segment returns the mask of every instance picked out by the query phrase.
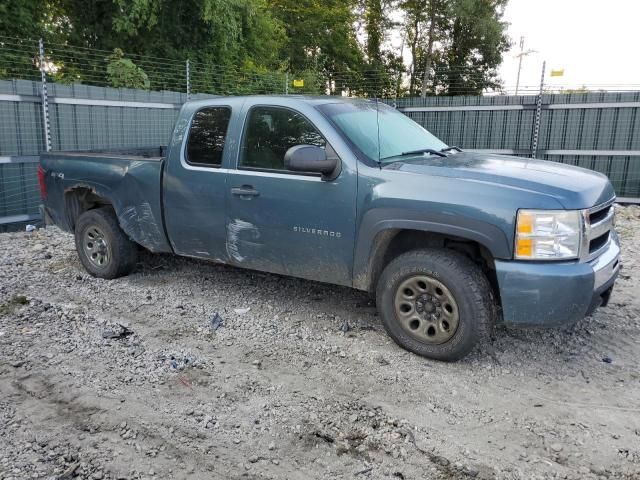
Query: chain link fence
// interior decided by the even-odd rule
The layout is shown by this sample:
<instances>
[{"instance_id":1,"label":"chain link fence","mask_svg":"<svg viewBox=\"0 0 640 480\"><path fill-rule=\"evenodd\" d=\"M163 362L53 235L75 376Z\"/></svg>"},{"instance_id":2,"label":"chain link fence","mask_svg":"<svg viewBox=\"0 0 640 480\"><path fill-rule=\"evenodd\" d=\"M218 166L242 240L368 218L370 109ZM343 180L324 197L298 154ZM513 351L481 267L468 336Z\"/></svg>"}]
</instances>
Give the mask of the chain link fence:
<instances>
[{"instance_id":1,"label":"chain link fence","mask_svg":"<svg viewBox=\"0 0 640 480\"><path fill-rule=\"evenodd\" d=\"M429 71L426 98L411 96L411 92L420 93L407 71L391 72L318 72L311 69L299 72L277 71L193 63L188 58L183 61L129 55L120 51L108 52L30 40L0 37L0 230L13 223L37 221L39 200L36 171L39 152L50 150L73 150L145 146L167 144L178 110L185 101L216 95L273 94L300 94L378 97L395 106L449 144L471 150L541 158L578 165L605 173L612 181L619 196L635 202L640 199L640 85L557 86L545 85L543 70L539 85L517 85L519 95L512 95L517 86L504 86L498 79L465 70Z\"/></svg>"}]
</instances>

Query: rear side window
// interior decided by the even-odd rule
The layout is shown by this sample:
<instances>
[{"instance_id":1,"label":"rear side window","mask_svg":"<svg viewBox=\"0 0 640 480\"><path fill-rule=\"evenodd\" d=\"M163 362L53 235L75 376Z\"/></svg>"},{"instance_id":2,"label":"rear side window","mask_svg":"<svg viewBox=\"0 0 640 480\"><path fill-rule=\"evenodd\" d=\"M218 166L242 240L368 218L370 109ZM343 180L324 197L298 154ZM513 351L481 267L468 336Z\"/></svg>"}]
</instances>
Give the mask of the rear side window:
<instances>
[{"instance_id":1,"label":"rear side window","mask_svg":"<svg viewBox=\"0 0 640 480\"><path fill-rule=\"evenodd\" d=\"M228 126L231 114L231 109L227 107L208 107L196 112L192 121L188 137L186 152L186 159L188 163L202 166L219 167L221 166L225 140Z\"/></svg>"},{"instance_id":2,"label":"rear side window","mask_svg":"<svg viewBox=\"0 0 640 480\"><path fill-rule=\"evenodd\" d=\"M289 109L280 107L255 107L249 113L239 166L239 167L272 170L285 170L284 157L287 150L292 146L304 144L325 147L326 141L314 126L303 116L299 113Z\"/></svg>"}]
</instances>

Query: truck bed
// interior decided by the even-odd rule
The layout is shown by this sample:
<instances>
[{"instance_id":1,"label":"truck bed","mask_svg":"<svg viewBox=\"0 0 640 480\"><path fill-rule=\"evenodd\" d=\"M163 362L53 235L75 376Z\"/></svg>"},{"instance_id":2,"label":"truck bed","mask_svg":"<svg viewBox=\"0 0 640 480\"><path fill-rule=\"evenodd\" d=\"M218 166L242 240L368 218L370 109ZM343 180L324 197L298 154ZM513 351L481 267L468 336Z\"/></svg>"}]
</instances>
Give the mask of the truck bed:
<instances>
[{"instance_id":1,"label":"truck bed","mask_svg":"<svg viewBox=\"0 0 640 480\"><path fill-rule=\"evenodd\" d=\"M157 147L126 148L114 149L104 149L82 150L64 151L48 152L44 155L58 156L59 155L67 157L83 157L110 158L128 160L143 160L162 161L166 156L167 146L161 146Z\"/></svg>"},{"instance_id":2,"label":"truck bed","mask_svg":"<svg viewBox=\"0 0 640 480\"><path fill-rule=\"evenodd\" d=\"M172 250L164 231L162 197L163 166L167 147L147 147L100 150L47 152L41 155L41 165L45 172L48 196L45 202L48 212L55 223L65 229L73 231L75 219L73 215L69 215L69 207L74 201L87 202L93 197L107 199L113 207L124 232L135 242L154 252L167 252Z\"/></svg>"}]
</instances>

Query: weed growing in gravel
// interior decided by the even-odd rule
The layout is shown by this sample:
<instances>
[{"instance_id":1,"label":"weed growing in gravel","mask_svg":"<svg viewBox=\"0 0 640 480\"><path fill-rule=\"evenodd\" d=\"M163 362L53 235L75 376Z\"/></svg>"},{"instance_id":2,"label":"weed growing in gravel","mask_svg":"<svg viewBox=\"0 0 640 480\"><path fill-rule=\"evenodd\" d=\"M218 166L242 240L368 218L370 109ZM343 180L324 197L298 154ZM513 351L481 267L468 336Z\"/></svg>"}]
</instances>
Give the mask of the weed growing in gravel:
<instances>
[{"instance_id":1,"label":"weed growing in gravel","mask_svg":"<svg viewBox=\"0 0 640 480\"><path fill-rule=\"evenodd\" d=\"M25 305L29 303L26 297L22 295L14 295L10 300L0 306L0 316L9 315L13 313L19 306Z\"/></svg>"}]
</instances>

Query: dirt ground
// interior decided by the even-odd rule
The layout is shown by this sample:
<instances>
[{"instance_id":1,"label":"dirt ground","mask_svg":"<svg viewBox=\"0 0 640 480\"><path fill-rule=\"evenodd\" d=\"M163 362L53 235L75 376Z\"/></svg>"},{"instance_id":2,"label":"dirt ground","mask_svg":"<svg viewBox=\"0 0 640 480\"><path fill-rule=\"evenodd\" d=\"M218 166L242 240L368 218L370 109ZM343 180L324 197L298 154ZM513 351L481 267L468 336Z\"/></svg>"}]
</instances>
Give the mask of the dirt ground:
<instances>
[{"instance_id":1,"label":"dirt ground","mask_svg":"<svg viewBox=\"0 0 640 480\"><path fill-rule=\"evenodd\" d=\"M367 296L354 290L161 255L144 255L135 273L114 282L91 278L77 260L72 237L54 228L0 235L0 479L55 478L359 479L566 478L640 478L640 207L626 207L618 210L618 230L622 238L624 267L609 305L570 329L549 331L497 329L493 343L455 364L436 363L405 352L388 339Z\"/></svg>"}]
</instances>

